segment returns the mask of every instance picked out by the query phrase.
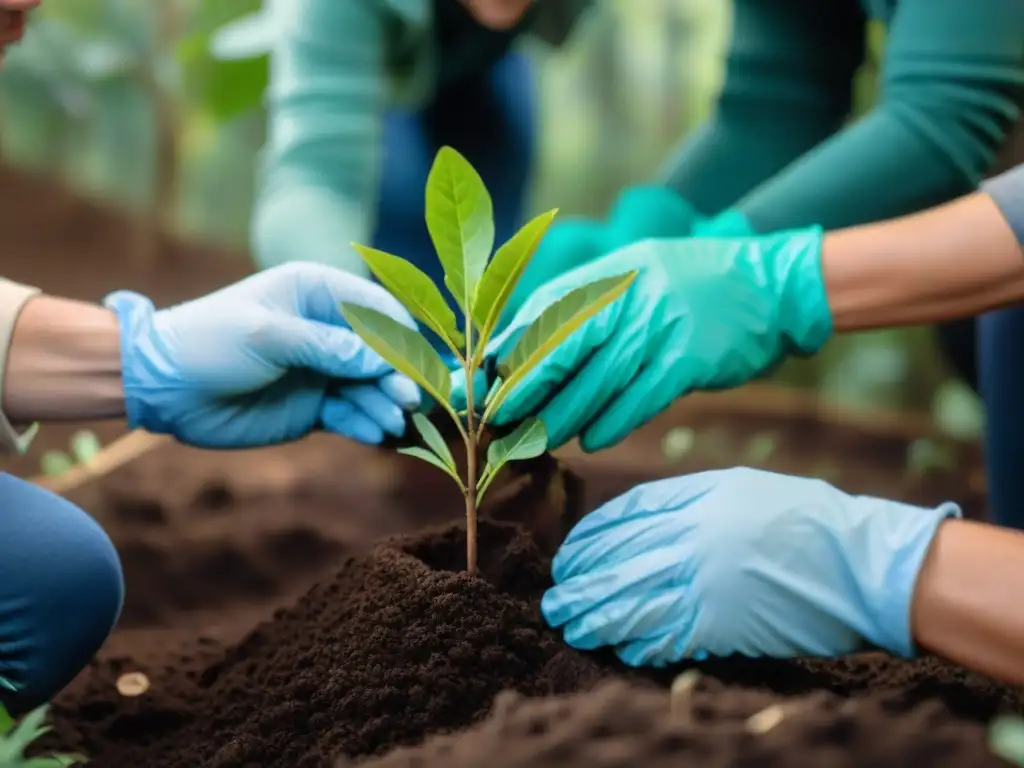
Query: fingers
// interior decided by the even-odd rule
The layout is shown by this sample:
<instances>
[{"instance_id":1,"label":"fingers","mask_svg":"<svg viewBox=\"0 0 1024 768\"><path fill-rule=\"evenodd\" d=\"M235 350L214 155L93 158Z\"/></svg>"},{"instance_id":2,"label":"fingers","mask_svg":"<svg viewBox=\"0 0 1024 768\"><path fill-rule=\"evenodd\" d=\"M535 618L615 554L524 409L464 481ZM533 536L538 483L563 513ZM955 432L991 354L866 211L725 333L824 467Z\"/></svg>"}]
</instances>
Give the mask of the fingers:
<instances>
[{"instance_id":1,"label":"fingers","mask_svg":"<svg viewBox=\"0 0 1024 768\"><path fill-rule=\"evenodd\" d=\"M404 375L396 373L391 373L381 378L377 384L381 392L389 398L402 410L412 412L423 405L423 396L418 386Z\"/></svg>"},{"instance_id":2,"label":"fingers","mask_svg":"<svg viewBox=\"0 0 1024 768\"><path fill-rule=\"evenodd\" d=\"M686 346L681 340L677 339L661 346L644 369L640 371L614 399L583 431L580 437L580 445L586 452L594 452L616 444L670 406L674 400L690 391L694 377L683 364Z\"/></svg>"},{"instance_id":3,"label":"fingers","mask_svg":"<svg viewBox=\"0 0 1024 768\"><path fill-rule=\"evenodd\" d=\"M322 323L347 326L340 310L341 303L349 303L373 309L384 314L411 329L417 329L415 321L402 304L383 287L362 277L326 265L309 263L296 263L281 266L278 270L289 270L294 276L302 317Z\"/></svg>"},{"instance_id":4,"label":"fingers","mask_svg":"<svg viewBox=\"0 0 1024 768\"><path fill-rule=\"evenodd\" d=\"M506 424L521 420L534 414L553 392L561 389L569 379L577 375L579 369L591 355L612 337L617 322L622 312L622 302L614 302L589 319L527 374L508 394L494 416L495 424Z\"/></svg>"},{"instance_id":5,"label":"fingers","mask_svg":"<svg viewBox=\"0 0 1024 768\"><path fill-rule=\"evenodd\" d=\"M452 388L450 398L450 402L455 409L460 411L466 409L467 405L466 379L464 370L460 369L453 372L451 378ZM476 370L474 377L474 387L473 398L477 408L483 407L488 387L486 372L482 370Z\"/></svg>"},{"instance_id":6,"label":"fingers","mask_svg":"<svg viewBox=\"0 0 1024 768\"><path fill-rule=\"evenodd\" d=\"M562 627L566 642L573 647L584 650L656 637L669 629L678 632L693 624L697 614L688 593L693 576L693 568L686 555L691 554L676 547L647 553L577 577L549 589L542 598L541 610L546 621L554 628Z\"/></svg>"},{"instance_id":7,"label":"fingers","mask_svg":"<svg viewBox=\"0 0 1024 768\"><path fill-rule=\"evenodd\" d=\"M628 560L643 552L677 544L686 539L700 520L700 515L687 514L687 508L699 501L715 488L721 477L714 472L704 472L642 484L602 505L574 526L557 552L552 564L552 577L556 584L605 567L612 563Z\"/></svg>"},{"instance_id":8,"label":"fingers","mask_svg":"<svg viewBox=\"0 0 1024 768\"><path fill-rule=\"evenodd\" d=\"M393 367L367 345L357 334L348 328L284 315L275 315L274 324L259 330L249 341L253 349L271 364L284 367L309 369L330 378L363 380L379 378L393 372Z\"/></svg>"},{"instance_id":9,"label":"fingers","mask_svg":"<svg viewBox=\"0 0 1024 768\"><path fill-rule=\"evenodd\" d=\"M547 427L549 449L556 449L578 436L591 421L627 386L630 379L642 366L645 353L642 328L627 326L620 328L607 343L597 349L551 400L540 409L539 418Z\"/></svg>"},{"instance_id":10,"label":"fingers","mask_svg":"<svg viewBox=\"0 0 1024 768\"><path fill-rule=\"evenodd\" d=\"M340 398L352 404L384 432L395 437L402 437L405 432L406 424L404 411L375 384L361 384L344 387L340 392Z\"/></svg>"},{"instance_id":11,"label":"fingers","mask_svg":"<svg viewBox=\"0 0 1024 768\"><path fill-rule=\"evenodd\" d=\"M364 444L375 445L382 443L384 438L384 430L371 419L359 410L356 405L342 398L335 397L326 399L321 412L321 423L324 429Z\"/></svg>"}]
</instances>

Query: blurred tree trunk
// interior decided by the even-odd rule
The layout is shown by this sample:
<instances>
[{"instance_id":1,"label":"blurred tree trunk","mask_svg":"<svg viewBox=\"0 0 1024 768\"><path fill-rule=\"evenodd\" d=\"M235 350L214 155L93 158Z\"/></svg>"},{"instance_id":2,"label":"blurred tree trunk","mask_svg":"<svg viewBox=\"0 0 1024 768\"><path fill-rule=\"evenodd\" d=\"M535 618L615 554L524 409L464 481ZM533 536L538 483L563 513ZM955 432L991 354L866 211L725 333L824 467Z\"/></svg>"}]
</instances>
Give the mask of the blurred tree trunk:
<instances>
[{"instance_id":1,"label":"blurred tree trunk","mask_svg":"<svg viewBox=\"0 0 1024 768\"><path fill-rule=\"evenodd\" d=\"M681 0L663 0L662 5L663 24L662 77L663 91L660 108L662 140L668 142L673 142L678 138L685 120L685 108L684 91L686 86L680 65L681 54L689 48L693 35L690 20L682 11Z\"/></svg>"},{"instance_id":2,"label":"blurred tree trunk","mask_svg":"<svg viewBox=\"0 0 1024 768\"><path fill-rule=\"evenodd\" d=\"M161 73L165 61L174 56L174 48L184 26L184 9L181 0L162 0L155 5L154 18L156 44L148 61L143 64L141 75L142 85L153 108L154 122L154 158L149 210L140 218L137 256L140 266L151 269L163 256L163 235L174 230L176 226L180 188L180 152L179 139L182 120L179 105L173 93L169 92Z\"/></svg>"}]
</instances>

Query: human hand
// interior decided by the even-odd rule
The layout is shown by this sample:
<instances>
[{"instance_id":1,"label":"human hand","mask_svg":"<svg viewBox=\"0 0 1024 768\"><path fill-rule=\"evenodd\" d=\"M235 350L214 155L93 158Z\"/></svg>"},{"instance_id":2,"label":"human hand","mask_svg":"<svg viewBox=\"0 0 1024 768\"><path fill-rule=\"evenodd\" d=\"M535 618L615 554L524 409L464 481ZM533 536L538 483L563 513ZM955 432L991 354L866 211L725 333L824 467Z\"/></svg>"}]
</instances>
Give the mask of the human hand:
<instances>
[{"instance_id":1,"label":"human hand","mask_svg":"<svg viewBox=\"0 0 1024 768\"><path fill-rule=\"evenodd\" d=\"M699 220L695 224L692 231L693 237L716 237L720 238L729 237L733 238L748 237L753 237L758 234L753 228L746 216L741 211L734 209L729 209L713 217Z\"/></svg>"},{"instance_id":2,"label":"human hand","mask_svg":"<svg viewBox=\"0 0 1024 768\"><path fill-rule=\"evenodd\" d=\"M831 320L820 264L821 230L816 228L761 238L740 240L716 239L644 240L580 267L538 288L504 332L489 345L488 356L503 360L525 329L549 306L575 288L596 280L638 270L638 275L624 296L594 316L527 374L493 415L494 423L501 425L536 416L546 425L552 449L578 436L583 450L593 451L613 445L690 391L729 388L766 374L789 353L815 353L831 334ZM464 384L456 373L452 398L460 408L465 398ZM475 391L487 392L483 381Z\"/></svg>"},{"instance_id":3,"label":"human hand","mask_svg":"<svg viewBox=\"0 0 1024 768\"><path fill-rule=\"evenodd\" d=\"M542 598L542 613L551 627L563 629L567 644L585 651L608 645L630 666L664 666L684 659L737 654L753 657L835 656L854 652L868 643L902 657L914 656L909 613L917 576L940 523L961 514L954 503L928 509L869 497L849 495L821 481L744 468L704 472L642 485L604 505L575 525L552 562L555 585Z\"/></svg>"},{"instance_id":4,"label":"human hand","mask_svg":"<svg viewBox=\"0 0 1024 768\"><path fill-rule=\"evenodd\" d=\"M6 50L6 46L19 42L23 37L27 20L28 12L40 5L41 0L0 0L0 59Z\"/></svg>"},{"instance_id":5,"label":"human hand","mask_svg":"<svg viewBox=\"0 0 1024 768\"><path fill-rule=\"evenodd\" d=\"M507 326L517 312L542 285L576 268L587 264L616 249L645 238L683 237L689 235L699 216L693 208L675 193L663 187L636 186L626 189L618 196L605 221L578 218L556 221L542 240L508 302L500 328Z\"/></svg>"},{"instance_id":6,"label":"human hand","mask_svg":"<svg viewBox=\"0 0 1024 768\"><path fill-rule=\"evenodd\" d=\"M171 435L188 444L206 448L245 448L295 440L318 428L332 431L363 443L377 444L388 434L402 436L405 428L404 412L420 404L420 391L410 380L398 374L351 330L340 313L341 301L371 307L414 329L414 321L398 301L382 288L362 278L320 264L292 263L264 271L209 295L157 312L147 298L124 290L107 296L105 305L116 312L120 322L125 407L130 427Z\"/></svg>"}]
</instances>

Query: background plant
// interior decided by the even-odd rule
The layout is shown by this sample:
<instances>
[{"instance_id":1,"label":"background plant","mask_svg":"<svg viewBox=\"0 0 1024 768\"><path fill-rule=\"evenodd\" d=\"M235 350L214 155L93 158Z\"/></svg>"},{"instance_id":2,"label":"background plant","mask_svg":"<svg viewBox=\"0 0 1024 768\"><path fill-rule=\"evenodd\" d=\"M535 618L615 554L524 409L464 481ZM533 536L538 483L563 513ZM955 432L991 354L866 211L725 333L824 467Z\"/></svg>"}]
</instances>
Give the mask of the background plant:
<instances>
[{"instance_id":1,"label":"background plant","mask_svg":"<svg viewBox=\"0 0 1024 768\"><path fill-rule=\"evenodd\" d=\"M0 706L0 768L63 768L88 762L83 756L71 754L58 754L40 757L27 757L24 752L42 736L51 729L43 724L49 707L43 706L29 712L19 721L15 721L3 706Z\"/></svg>"},{"instance_id":2,"label":"background plant","mask_svg":"<svg viewBox=\"0 0 1024 768\"><path fill-rule=\"evenodd\" d=\"M54 477L61 475L78 465L86 464L102 451L102 445L98 437L91 430L79 430L70 439L69 452L54 450L46 451L42 456L40 462L41 471L47 476Z\"/></svg>"},{"instance_id":3,"label":"background plant","mask_svg":"<svg viewBox=\"0 0 1024 768\"><path fill-rule=\"evenodd\" d=\"M420 413L413 420L425 446L406 447L400 451L430 463L453 478L465 498L467 525L467 569L475 575L477 510L489 486L506 463L538 457L548 448L545 426L534 417L523 421L509 434L490 443L482 470L478 453L489 419L527 374L586 321L623 294L635 277L635 272L599 280L575 289L543 311L523 332L500 366L502 375L490 389L478 415L474 390L475 374L483 367L487 348L513 290L558 211L551 209L530 221L492 255L495 235L492 200L481 178L468 161L450 146L441 148L427 177L425 222L445 274L445 284L463 315L463 330L438 287L420 270L400 257L358 244L352 244L381 283L401 301L415 318L441 338L465 373L467 409L458 412L450 402L451 378L447 364L424 336L379 312L346 302L341 310L353 329L388 362L415 382L452 418L466 449L466 478L460 477L453 455L436 426Z\"/></svg>"}]
</instances>

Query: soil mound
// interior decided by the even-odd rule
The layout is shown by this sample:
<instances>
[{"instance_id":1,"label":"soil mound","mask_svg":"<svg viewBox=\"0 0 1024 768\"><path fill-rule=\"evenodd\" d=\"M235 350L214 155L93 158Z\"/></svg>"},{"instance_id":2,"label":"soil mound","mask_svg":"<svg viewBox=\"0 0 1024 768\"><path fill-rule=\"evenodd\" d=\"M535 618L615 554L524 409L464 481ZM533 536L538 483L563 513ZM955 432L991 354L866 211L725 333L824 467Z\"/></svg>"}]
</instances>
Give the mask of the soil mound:
<instances>
[{"instance_id":1,"label":"soil mound","mask_svg":"<svg viewBox=\"0 0 1024 768\"><path fill-rule=\"evenodd\" d=\"M822 693L782 701L765 692L728 690L720 681L702 680L690 694L673 699L667 692L640 688L620 681L605 682L589 693L533 701L511 692L497 698L493 713L477 727L460 735L435 737L421 747L400 749L382 758L360 763L364 768L476 768L485 763L492 768L676 768L681 765L699 765L705 768L748 766L807 766L897 768L920 764L940 768L1002 766L1006 764L988 753L984 726L960 721L938 700L906 707L886 693L857 700ZM348 768L356 763L341 759L335 768Z\"/></svg>"},{"instance_id":2,"label":"soil mound","mask_svg":"<svg viewBox=\"0 0 1024 768\"><path fill-rule=\"evenodd\" d=\"M482 521L478 546L483 579L464 574L464 529L456 525L386 541L364 556L350 558L339 572L226 651L210 643L151 673L152 689L137 699L120 698L113 682L131 668L125 659L97 663L72 709L59 708L55 744L84 752L98 765L168 768L187 765L205 768L327 768L341 761L379 757L397 747L423 747L390 754L377 768L471 766L677 765L680 757L700 758L701 765L908 765L911 758L940 767L952 756L969 765L988 765L983 726L997 712L1021 708L1021 693L931 658L906 663L881 654L861 654L840 660L773 660L723 659L698 666L703 678L686 703L687 720L671 719L665 691L678 669L640 676L601 654L583 654L568 648L541 620L537 603L549 583L549 561L530 537L514 524ZM765 734L750 734L746 719L774 704L782 707L784 721ZM505 694L491 713L495 696L510 691L531 698L592 693L530 704ZM477 729L460 737L437 738L483 722ZM595 688L615 678L632 685Z\"/></svg>"},{"instance_id":3,"label":"soil mound","mask_svg":"<svg viewBox=\"0 0 1024 768\"><path fill-rule=\"evenodd\" d=\"M151 691L126 708L110 680L125 669L115 662L94 674L89 693L57 728L62 743L84 751L99 765L141 763L150 768L190 765L218 768L265 766L324 767L339 755L374 755L396 746L421 743L427 736L469 726L487 714L495 695L508 688L533 697L584 690L612 672L592 658L572 651L541 620L537 602L549 582L549 562L527 535L511 524L484 522L480 528L479 553L484 580L464 574L465 530L453 526L381 544L367 556L350 559L335 577L313 588L291 609L283 610L214 661L155 680Z\"/></svg>"}]
</instances>

